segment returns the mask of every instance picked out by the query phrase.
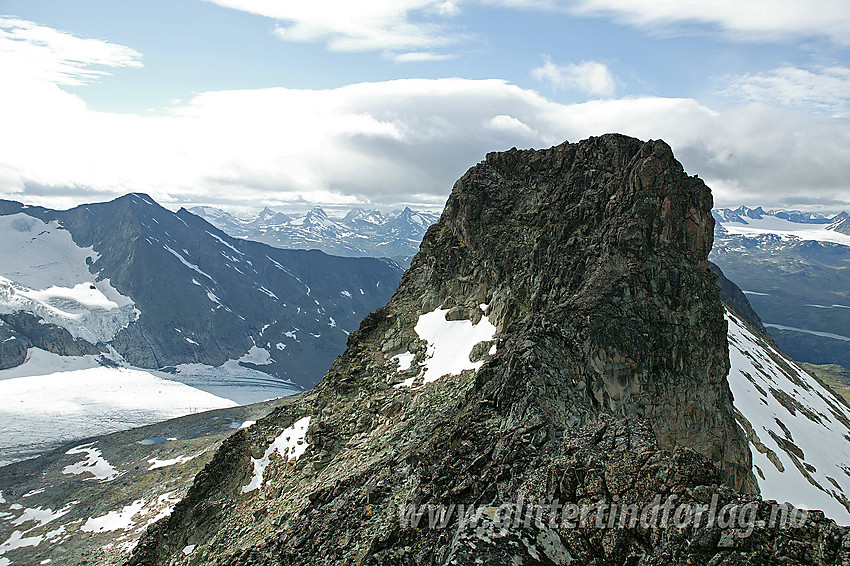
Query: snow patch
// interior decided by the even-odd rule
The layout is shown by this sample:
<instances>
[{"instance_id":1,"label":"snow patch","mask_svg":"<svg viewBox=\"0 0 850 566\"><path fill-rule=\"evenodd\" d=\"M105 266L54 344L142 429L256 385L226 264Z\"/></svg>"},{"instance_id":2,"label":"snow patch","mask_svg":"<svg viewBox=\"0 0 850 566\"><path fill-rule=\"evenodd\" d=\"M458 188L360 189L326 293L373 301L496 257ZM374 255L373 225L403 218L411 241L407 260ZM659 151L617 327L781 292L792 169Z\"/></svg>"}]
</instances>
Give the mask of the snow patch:
<instances>
[{"instance_id":1,"label":"snow patch","mask_svg":"<svg viewBox=\"0 0 850 566\"><path fill-rule=\"evenodd\" d=\"M86 522L81 528L81 531L99 533L131 529L134 524L133 517L140 513L145 505L145 500L140 499L126 506L119 511L112 511L103 516L90 518Z\"/></svg>"},{"instance_id":2,"label":"snow patch","mask_svg":"<svg viewBox=\"0 0 850 566\"><path fill-rule=\"evenodd\" d=\"M148 459L148 463L152 465L147 470L153 470L168 467L179 464L184 464L198 457L201 454L197 454L192 456L179 456L172 459L160 460L156 458Z\"/></svg>"},{"instance_id":3,"label":"snow patch","mask_svg":"<svg viewBox=\"0 0 850 566\"><path fill-rule=\"evenodd\" d=\"M67 475L76 475L91 474L92 477L84 478L86 480L98 480L101 482L107 482L113 480L120 475L117 469L112 466L102 455L100 449L91 447L93 443L89 443L68 450L65 454L70 455L85 454L86 458L84 460L68 466L63 469L63 473Z\"/></svg>"},{"instance_id":4,"label":"snow patch","mask_svg":"<svg viewBox=\"0 0 850 566\"><path fill-rule=\"evenodd\" d=\"M399 366L397 371L405 371L409 369L415 356L414 353L406 352L392 357L391 359L398 361Z\"/></svg>"},{"instance_id":5,"label":"snow patch","mask_svg":"<svg viewBox=\"0 0 850 566\"><path fill-rule=\"evenodd\" d=\"M244 256L244 253L238 250L230 244L218 236L214 234L207 231L207 235L208 234L222 244L229 248L236 253L237 253Z\"/></svg>"},{"instance_id":6,"label":"snow patch","mask_svg":"<svg viewBox=\"0 0 850 566\"><path fill-rule=\"evenodd\" d=\"M260 488L263 484L265 471L270 462L272 455L276 452L286 461L295 461L306 451L308 444L305 439L311 417L307 416L297 421L291 426L283 430L281 434L270 444L262 458L252 458L254 469L253 476L249 484L242 487L241 492L246 493Z\"/></svg>"},{"instance_id":7,"label":"snow patch","mask_svg":"<svg viewBox=\"0 0 850 566\"><path fill-rule=\"evenodd\" d=\"M456 375L465 370L476 370L484 364L483 359L472 363L470 356L475 345L481 342L492 340L497 330L486 315L481 317L479 323L474 325L471 320L447 320L446 316L450 309L438 309L421 315L414 329L418 336L429 343L421 373L423 377L423 385L435 381L445 375ZM407 379L394 387L410 387L418 376ZM482 305L485 311L487 305Z\"/></svg>"},{"instance_id":8,"label":"snow patch","mask_svg":"<svg viewBox=\"0 0 850 566\"><path fill-rule=\"evenodd\" d=\"M26 547L35 547L39 545L45 537L41 536L29 537L24 537L24 532L15 530L12 534L9 539L0 545L0 557L11 550ZM5 558L1 560L7 560L6 564L12 564Z\"/></svg>"},{"instance_id":9,"label":"snow patch","mask_svg":"<svg viewBox=\"0 0 850 566\"><path fill-rule=\"evenodd\" d=\"M262 286L261 286L257 289L264 294L276 300L280 300L279 299L273 292Z\"/></svg>"},{"instance_id":10,"label":"snow patch","mask_svg":"<svg viewBox=\"0 0 850 566\"><path fill-rule=\"evenodd\" d=\"M49 508L26 508L21 515L10 523L14 526L21 526L31 522L35 524L26 530L30 530L40 527L53 521L60 518L70 512L72 508L77 502L72 502L56 512Z\"/></svg>"},{"instance_id":11,"label":"snow patch","mask_svg":"<svg viewBox=\"0 0 850 566\"><path fill-rule=\"evenodd\" d=\"M267 349L257 347L255 344L246 354L239 358L238 362L245 363L251 363L255 365L267 365L273 363L273 359Z\"/></svg>"},{"instance_id":12,"label":"snow patch","mask_svg":"<svg viewBox=\"0 0 850 566\"><path fill-rule=\"evenodd\" d=\"M185 266L205 277L211 281L215 282L212 277L200 269L197 265L193 264L187 260L178 252L166 245L162 245L164 249L173 255Z\"/></svg>"}]
</instances>

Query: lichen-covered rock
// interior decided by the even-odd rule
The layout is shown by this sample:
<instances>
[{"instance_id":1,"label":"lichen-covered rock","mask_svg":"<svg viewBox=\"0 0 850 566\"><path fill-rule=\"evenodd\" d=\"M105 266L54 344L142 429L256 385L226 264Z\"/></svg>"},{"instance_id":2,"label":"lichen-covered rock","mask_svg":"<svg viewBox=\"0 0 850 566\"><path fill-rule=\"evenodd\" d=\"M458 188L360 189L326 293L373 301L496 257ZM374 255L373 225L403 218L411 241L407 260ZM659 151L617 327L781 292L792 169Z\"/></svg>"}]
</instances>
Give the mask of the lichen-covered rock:
<instances>
[{"instance_id":1,"label":"lichen-covered rock","mask_svg":"<svg viewBox=\"0 0 850 566\"><path fill-rule=\"evenodd\" d=\"M440 221L429 229L419 252L388 305L366 317L320 385L227 440L168 519L153 525L134 552L131 564L321 565L326 564L702 564L841 563L848 560L843 531L820 516L810 517L804 527L780 529L755 526L745 537L737 524L662 528L651 525L615 528L500 520L499 512L533 504L619 504L641 506L671 495L688 504L748 505L760 518L774 508L758 500L746 438L735 422L726 375L729 365L725 324L716 281L705 260L712 242L711 194L701 180L687 176L665 143L608 135L541 151L510 151L491 155L457 181ZM410 509L442 512L446 527L411 524ZM299 457L273 449L296 441L294 424L310 419ZM483 513L473 524L457 518L460 508Z\"/></svg>"}]
</instances>

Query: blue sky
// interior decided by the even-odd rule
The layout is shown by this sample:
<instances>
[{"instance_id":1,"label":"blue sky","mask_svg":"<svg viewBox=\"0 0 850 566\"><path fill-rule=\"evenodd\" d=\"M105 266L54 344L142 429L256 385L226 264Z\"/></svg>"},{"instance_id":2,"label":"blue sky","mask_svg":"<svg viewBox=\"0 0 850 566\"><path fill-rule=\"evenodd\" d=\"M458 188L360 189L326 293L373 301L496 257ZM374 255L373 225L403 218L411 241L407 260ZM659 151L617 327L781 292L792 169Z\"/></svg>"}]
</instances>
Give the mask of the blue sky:
<instances>
[{"instance_id":1,"label":"blue sky","mask_svg":"<svg viewBox=\"0 0 850 566\"><path fill-rule=\"evenodd\" d=\"M130 191L146 191L168 206L209 204L233 208L305 204L440 207L454 180L489 151L518 147L542 147L612 131L668 141L690 174L699 174L713 188L717 205L752 204L834 211L850 207L850 2L822 0L816 8L801 0L750 0L705 2L686 0L375 0L359 3L319 0L306 3L272 0L126 0L122 1L6 0L0 8L0 115L6 134L0 142L0 197L60 207L109 198Z\"/></svg>"}]
</instances>

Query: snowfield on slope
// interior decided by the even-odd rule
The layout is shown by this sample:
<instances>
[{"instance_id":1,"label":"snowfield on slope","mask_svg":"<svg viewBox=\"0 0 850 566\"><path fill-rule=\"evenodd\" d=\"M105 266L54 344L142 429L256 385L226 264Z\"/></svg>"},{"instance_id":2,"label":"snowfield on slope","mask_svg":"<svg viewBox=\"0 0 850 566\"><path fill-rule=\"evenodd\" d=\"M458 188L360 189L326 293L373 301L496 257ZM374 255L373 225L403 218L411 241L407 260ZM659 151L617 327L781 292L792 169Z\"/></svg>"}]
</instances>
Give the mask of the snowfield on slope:
<instances>
[{"instance_id":1,"label":"snowfield on slope","mask_svg":"<svg viewBox=\"0 0 850 566\"><path fill-rule=\"evenodd\" d=\"M850 236L833 230L828 229L828 224L808 224L793 222L784 219L771 216L766 216L760 219L746 218L747 224L731 221L721 221L722 226L728 234L754 237L771 234L776 235L784 239L796 239L808 241L830 242L850 246Z\"/></svg>"},{"instance_id":2,"label":"snowfield on slope","mask_svg":"<svg viewBox=\"0 0 850 566\"><path fill-rule=\"evenodd\" d=\"M111 341L121 329L125 328L139 316L133 302L113 288L108 279L98 281L96 274L89 273L88 264L98 259L98 254L91 248L81 248L74 243L70 233L54 221L47 223L22 213L0 217L0 313L29 312L49 323L65 328L76 338L82 338L94 344Z\"/></svg>"},{"instance_id":3,"label":"snowfield on slope","mask_svg":"<svg viewBox=\"0 0 850 566\"><path fill-rule=\"evenodd\" d=\"M90 367L93 363L92 357L70 359L32 348L35 360L28 364L0 372L0 433L0 466L34 456L61 443L141 426L196 412L235 406L235 402L139 369L120 367ZM37 373L52 366L59 369L63 363L73 370ZM36 373L19 377L30 372Z\"/></svg>"},{"instance_id":4,"label":"snowfield on slope","mask_svg":"<svg viewBox=\"0 0 850 566\"><path fill-rule=\"evenodd\" d=\"M753 458L754 470L763 498L790 503L801 508L822 510L839 524L850 526L850 409L814 378L768 343L751 332L739 318L727 311L729 350L731 367L728 379L734 398L738 421L747 434Z\"/></svg>"}]
</instances>

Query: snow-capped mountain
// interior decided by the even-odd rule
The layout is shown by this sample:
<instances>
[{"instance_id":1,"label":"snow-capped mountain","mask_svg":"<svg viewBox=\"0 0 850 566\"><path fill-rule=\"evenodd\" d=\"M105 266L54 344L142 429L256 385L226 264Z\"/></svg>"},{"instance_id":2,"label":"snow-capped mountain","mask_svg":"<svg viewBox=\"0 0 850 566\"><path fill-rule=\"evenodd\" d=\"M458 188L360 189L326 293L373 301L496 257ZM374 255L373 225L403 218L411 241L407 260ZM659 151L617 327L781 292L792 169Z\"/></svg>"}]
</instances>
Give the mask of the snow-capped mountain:
<instances>
[{"instance_id":1,"label":"snow-capped mountain","mask_svg":"<svg viewBox=\"0 0 850 566\"><path fill-rule=\"evenodd\" d=\"M75 340L83 340L103 351L111 349L134 366L159 369L191 363L219 366L231 360L304 387L312 386L334 358L362 317L392 294L401 272L393 263L376 259L333 257L317 251L285 250L230 237L184 209L172 214L145 195L131 194L111 202L81 206L67 211L54 211L5 201L0 207L0 230L3 234L0 267L0 313L28 313L40 319L40 327L65 329ZM6 332L41 348L38 336L25 335L4 316ZM5 352L5 367L24 362L26 348L20 348L16 358Z\"/></svg>"},{"instance_id":2,"label":"snow-capped mountain","mask_svg":"<svg viewBox=\"0 0 850 566\"><path fill-rule=\"evenodd\" d=\"M391 258L405 265L416 252L427 228L439 218L438 214L427 212L418 212L407 208L386 214L376 210L353 209L340 218L332 218L323 209L316 207L304 214L287 214L266 208L255 215L239 217L211 207L194 207L189 210L232 236L266 243L278 247L290 249L318 249L335 255L359 257L366 256Z\"/></svg>"},{"instance_id":3,"label":"snow-capped mountain","mask_svg":"<svg viewBox=\"0 0 850 566\"><path fill-rule=\"evenodd\" d=\"M754 219L756 221L765 220L770 217L798 224L829 224L833 218L832 216L819 213L815 213L792 210L773 209L766 211L761 207L752 208L744 206L741 206L735 209L725 208L718 208L713 210L712 213L716 220L723 223L729 222L743 224L751 224Z\"/></svg>"},{"instance_id":4,"label":"snow-capped mountain","mask_svg":"<svg viewBox=\"0 0 850 566\"><path fill-rule=\"evenodd\" d=\"M231 237L187 211L170 212L145 195L133 193L110 202L57 211L0 200L0 397L21 402L0 408L0 444L5 456L25 454L45 442L103 433L200 410L263 400L312 387L341 351L361 319L391 296L401 275L400 267L385 259L333 257L319 251L284 250ZM107 399L111 381L124 393ZM18 433L39 430L38 438ZM133 393L150 389L150 395ZM171 396L165 403L160 394Z\"/></svg>"},{"instance_id":5,"label":"snow-capped mountain","mask_svg":"<svg viewBox=\"0 0 850 566\"><path fill-rule=\"evenodd\" d=\"M831 215L740 207L736 209L714 209L715 243L710 257L728 276L742 287L770 332L783 350L797 360L819 364L838 364L850 370L850 335L847 330L850 326L850 223L847 213Z\"/></svg>"}]
</instances>

